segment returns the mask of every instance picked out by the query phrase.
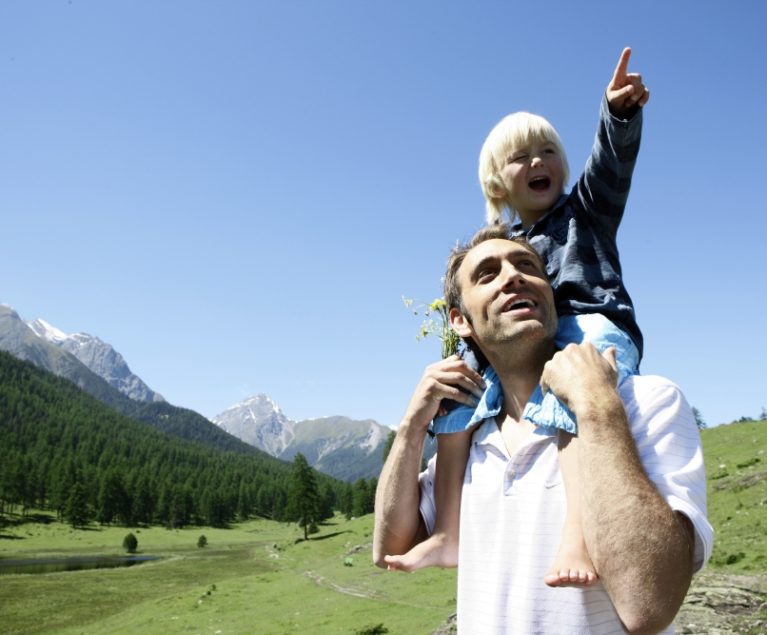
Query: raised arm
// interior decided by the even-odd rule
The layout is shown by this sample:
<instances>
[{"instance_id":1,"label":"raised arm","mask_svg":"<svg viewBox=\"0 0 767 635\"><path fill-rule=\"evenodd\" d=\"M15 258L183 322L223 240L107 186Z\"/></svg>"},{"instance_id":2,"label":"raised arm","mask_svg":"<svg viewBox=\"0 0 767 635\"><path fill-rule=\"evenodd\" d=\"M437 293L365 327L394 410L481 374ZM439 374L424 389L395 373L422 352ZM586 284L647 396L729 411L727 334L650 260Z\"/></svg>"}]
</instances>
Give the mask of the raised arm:
<instances>
[{"instance_id":1,"label":"raised arm","mask_svg":"<svg viewBox=\"0 0 767 635\"><path fill-rule=\"evenodd\" d=\"M476 405L476 400L458 388L458 385L471 393L481 396L482 377L455 355L427 367L414 393L401 423L378 481L375 502L375 518L373 544L373 561L377 566L387 567L384 556L405 553L428 536L419 510L420 492L418 479L424 442L428 426L438 411L440 402L444 397L469 405Z\"/></svg>"},{"instance_id":2,"label":"raised arm","mask_svg":"<svg viewBox=\"0 0 767 635\"><path fill-rule=\"evenodd\" d=\"M641 463L622 402L615 386L614 350L609 350L602 356L591 344L569 346L547 363L541 382L556 393L576 413L579 429L579 453L583 531L589 553L605 588L626 630L632 633L657 632L671 623L683 601L692 577L693 541L692 525L685 517L674 512L648 477Z\"/></svg>"},{"instance_id":3,"label":"raised arm","mask_svg":"<svg viewBox=\"0 0 767 635\"><path fill-rule=\"evenodd\" d=\"M650 97L639 75L626 72L631 49L625 48L602 99L598 126L591 152L583 172L577 182L573 192L582 212L602 226L604 236L614 242L627 202L634 170L640 147L643 122L643 110L640 106L644 105ZM617 250L612 256L617 260Z\"/></svg>"}]
</instances>

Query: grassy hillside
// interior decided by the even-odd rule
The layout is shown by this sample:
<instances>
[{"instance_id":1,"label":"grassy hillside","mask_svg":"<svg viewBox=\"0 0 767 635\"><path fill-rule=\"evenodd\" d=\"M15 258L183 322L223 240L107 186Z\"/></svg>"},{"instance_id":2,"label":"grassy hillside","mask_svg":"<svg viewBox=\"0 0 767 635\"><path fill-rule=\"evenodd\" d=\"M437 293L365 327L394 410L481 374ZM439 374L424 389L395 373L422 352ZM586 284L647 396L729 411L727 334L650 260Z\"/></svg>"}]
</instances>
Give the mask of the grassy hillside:
<instances>
[{"instance_id":1,"label":"grassy hillside","mask_svg":"<svg viewBox=\"0 0 767 635\"><path fill-rule=\"evenodd\" d=\"M767 420L727 424L702 431L702 436L708 483L709 518L716 531L713 557L709 566L715 568L726 568L731 571L754 571L763 572L767 570Z\"/></svg>"}]
</instances>

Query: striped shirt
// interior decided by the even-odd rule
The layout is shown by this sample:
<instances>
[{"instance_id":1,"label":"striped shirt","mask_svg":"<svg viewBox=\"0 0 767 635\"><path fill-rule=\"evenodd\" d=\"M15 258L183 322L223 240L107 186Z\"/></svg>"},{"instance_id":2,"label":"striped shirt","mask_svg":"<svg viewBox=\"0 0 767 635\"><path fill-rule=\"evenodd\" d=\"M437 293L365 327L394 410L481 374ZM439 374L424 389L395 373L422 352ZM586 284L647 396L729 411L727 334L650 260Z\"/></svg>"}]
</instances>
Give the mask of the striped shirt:
<instances>
[{"instance_id":1,"label":"striped shirt","mask_svg":"<svg viewBox=\"0 0 767 635\"><path fill-rule=\"evenodd\" d=\"M600 583L588 588L549 588L542 580L553 562L561 537L566 507L565 494L558 463L556 437L532 433L513 456L509 456L494 418L486 419L474 434L463 485L459 550L458 587L458 624L460 633L478 634L620 634L624 632L610 599ZM670 507L691 519L695 532L694 569L699 570L711 555L714 532L706 517L705 475L699 433L690 407L679 390L672 382L657 376L631 376L619 388L644 470ZM436 513L433 495L434 459L421 477L421 513L428 529L432 530ZM671 626L665 633L674 633Z\"/></svg>"},{"instance_id":2,"label":"striped shirt","mask_svg":"<svg viewBox=\"0 0 767 635\"><path fill-rule=\"evenodd\" d=\"M643 351L643 338L637 323L632 301L624 285L616 240L618 227L624 212L640 143L642 123L642 108L627 120L618 119L609 113L607 102L603 97L598 128L592 151L583 173L569 195L563 195L550 211L528 228L515 224L514 235L525 235L543 258L555 295L556 307L559 315L601 313L630 335L642 357Z\"/></svg>"}]
</instances>

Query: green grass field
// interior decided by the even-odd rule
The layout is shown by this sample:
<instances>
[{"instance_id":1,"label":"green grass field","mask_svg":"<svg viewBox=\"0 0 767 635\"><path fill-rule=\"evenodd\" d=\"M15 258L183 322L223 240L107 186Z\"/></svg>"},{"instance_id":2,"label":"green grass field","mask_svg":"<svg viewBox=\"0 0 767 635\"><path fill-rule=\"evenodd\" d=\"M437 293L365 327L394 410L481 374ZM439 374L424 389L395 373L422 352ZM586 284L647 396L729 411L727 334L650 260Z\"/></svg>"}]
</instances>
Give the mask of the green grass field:
<instances>
[{"instance_id":1,"label":"green grass field","mask_svg":"<svg viewBox=\"0 0 767 635\"><path fill-rule=\"evenodd\" d=\"M763 572L767 570L767 421L753 421L720 426L703 431L702 436L708 483L709 519L716 531L714 551L709 567L726 569L733 572Z\"/></svg>"},{"instance_id":2,"label":"green grass field","mask_svg":"<svg viewBox=\"0 0 767 635\"><path fill-rule=\"evenodd\" d=\"M1 577L0 630L5 634L60 633L139 633L143 635L183 633L358 633L382 624L392 634L430 633L455 610L455 571L429 570L413 575L389 573L376 568L371 561L372 516L348 521L341 518L321 527L321 532L305 543L300 528L263 520L250 521L226 530L207 528L172 530L157 528L132 530L139 540L138 553L164 556L162 560L128 568L33 575L5 575ZM128 528L95 528L75 531L60 523L28 523L0 531L0 557L40 557L48 555L119 554ZM208 538L208 546L200 550L195 544L202 533Z\"/></svg>"}]
</instances>

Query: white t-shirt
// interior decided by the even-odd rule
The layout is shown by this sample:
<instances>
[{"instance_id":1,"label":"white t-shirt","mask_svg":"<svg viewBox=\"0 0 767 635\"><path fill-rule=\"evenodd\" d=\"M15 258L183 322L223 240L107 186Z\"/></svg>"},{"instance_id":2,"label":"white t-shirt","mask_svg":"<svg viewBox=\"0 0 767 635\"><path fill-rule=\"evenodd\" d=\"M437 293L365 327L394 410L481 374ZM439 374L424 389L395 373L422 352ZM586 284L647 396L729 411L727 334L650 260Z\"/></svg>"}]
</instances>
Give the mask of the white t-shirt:
<instances>
[{"instance_id":1,"label":"white t-shirt","mask_svg":"<svg viewBox=\"0 0 767 635\"><path fill-rule=\"evenodd\" d=\"M556 437L532 433L513 457L509 457L495 419L486 419L474 433L462 493L458 578L458 629L467 635L505 633L554 635L560 633L620 634L624 633L612 603L600 582L590 588L550 588L543 582L560 542L566 506L565 494L558 463ZM695 530L694 570L699 570L711 555L714 532L706 517L705 475L699 434L692 412L680 390L667 379L653 376L633 376L621 385L620 391L645 472L672 509L688 516ZM421 512L428 529L433 529L435 514L433 492L434 460L421 476ZM673 633L672 626L663 633Z\"/></svg>"}]
</instances>

